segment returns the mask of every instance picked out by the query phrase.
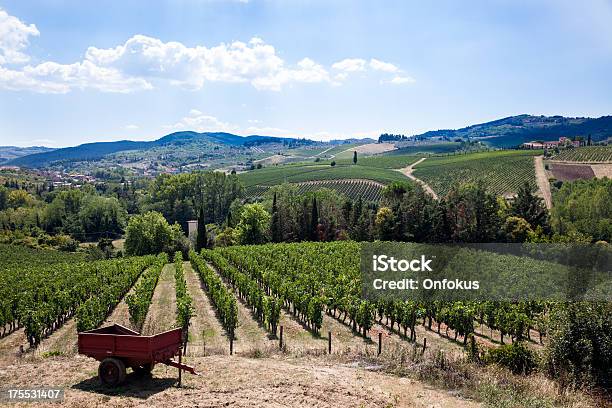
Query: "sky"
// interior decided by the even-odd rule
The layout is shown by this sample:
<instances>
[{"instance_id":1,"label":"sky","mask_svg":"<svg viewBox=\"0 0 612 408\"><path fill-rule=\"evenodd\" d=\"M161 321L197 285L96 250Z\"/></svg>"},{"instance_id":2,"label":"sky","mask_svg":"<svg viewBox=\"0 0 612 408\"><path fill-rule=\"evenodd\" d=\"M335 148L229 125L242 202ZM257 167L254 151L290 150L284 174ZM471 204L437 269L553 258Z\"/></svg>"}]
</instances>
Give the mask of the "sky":
<instances>
[{"instance_id":1,"label":"sky","mask_svg":"<svg viewBox=\"0 0 612 408\"><path fill-rule=\"evenodd\" d=\"M185 0L157 1L0 0L0 145L65 147L93 141L152 140L178 130L212 131L310 138L323 140L378 136L381 132L415 134L429 130L456 128L523 113L531 114L598 117L612 114L612 0L526 0L420 1Z\"/></svg>"}]
</instances>

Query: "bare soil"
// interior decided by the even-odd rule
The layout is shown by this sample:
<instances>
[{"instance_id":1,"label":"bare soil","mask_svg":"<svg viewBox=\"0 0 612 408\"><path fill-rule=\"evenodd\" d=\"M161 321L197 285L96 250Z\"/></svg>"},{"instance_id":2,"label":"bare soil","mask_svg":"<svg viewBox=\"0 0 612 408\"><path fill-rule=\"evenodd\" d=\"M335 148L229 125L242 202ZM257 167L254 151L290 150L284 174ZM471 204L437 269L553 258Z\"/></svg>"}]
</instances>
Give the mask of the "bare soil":
<instances>
[{"instance_id":1,"label":"bare soil","mask_svg":"<svg viewBox=\"0 0 612 408\"><path fill-rule=\"evenodd\" d=\"M415 166L426 160L426 158L422 158L414 163L404 168L397 170L405 175L405 176L418 183L424 188L427 193L437 200L439 198L435 191L426 183L424 181L417 178L412 174Z\"/></svg>"},{"instance_id":2,"label":"bare soil","mask_svg":"<svg viewBox=\"0 0 612 408\"><path fill-rule=\"evenodd\" d=\"M187 348L187 356L195 356L202 357L207 355L222 354L229 354L229 339L225 331L219 322L213 306L202 288L200 280L191 266L190 262L184 262L183 267L189 295L191 296L193 305L195 309L195 316L192 317L189 329L189 340Z\"/></svg>"},{"instance_id":3,"label":"bare soil","mask_svg":"<svg viewBox=\"0 0 612 408\"><path fill-rule=\"evenodd\" d=\"M552 196L550 188L550 185L545 167L543 161L543 156L534 156L534 165L535 169L536 181L540 195L541 195L547 208L550 209L552 208Z\"/></svg>"},{"instance_id":4,"label":"bare soil","mask_svg":"<svg viewBox=\"0 0 612 408\"><path fill-rule=\"evenodd\" d=\"M591 167L594 173L596 178L600 178L607 177L611 179L612 179L612 164L592 164Z\"/></svg>"},{"instance_id":5,"label":"bare soil","mask_svg":"<svg viewBox=\"0 0 612 408\"><path fill-rule=\"evenodd\" d=\"M201 376L183 375L182 389L176 385L177 370L163 365L156 365L152 377L137 377L129 372L125 384L114 389L100 387L97 376L98 361L80 356L70 357L54 357L16 365L0 366L0 383L16 387L49 386L66 388L64 406L75 407L109 406L116 407L218 407L222 406L243 407L475 407L480 404L455 396L451 392L438 390L411 379L398 377L378 372L375 367L361 368L357 363L345 364L318 358L280 358L276 356L258 359L235 356L218 356L189 358L188 362L195 365Z\"/></svg>"},{"instance_id":6,"label":"bare soil","mask_svg":"<svg viewBox=\"0 0 612 408\"><path fill-rule=\"evenodd\" d=\"M591 166L587 165L565 164L552 163L549 165L552 173L556 179L564 181L571 181L583 179L591 179L595 177L595 174Z\"/></svg>"},{"instance_id":7,"label":"bare soil","mask_svg":"<svg viewBox=\"0 0 612 408\"><path fill-rule=\"evenodd\" d=\"M355 151L362 154L376 154L381 153L397 149L393 143L368 143L370 144L365 144L348 149L343 152L351 152Z\"/></svg>"}]
</instances>

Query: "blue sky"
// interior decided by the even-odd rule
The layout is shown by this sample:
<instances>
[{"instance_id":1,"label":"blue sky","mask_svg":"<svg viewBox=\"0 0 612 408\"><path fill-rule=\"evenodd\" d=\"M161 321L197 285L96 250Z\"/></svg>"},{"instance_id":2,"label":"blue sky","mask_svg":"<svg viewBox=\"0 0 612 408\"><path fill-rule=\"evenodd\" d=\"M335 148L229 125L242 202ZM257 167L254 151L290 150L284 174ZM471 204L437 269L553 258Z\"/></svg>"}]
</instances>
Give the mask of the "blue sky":
<instances>
[{"instance_id":1,"label":"blue sky","mask_svg":"<svg viewBox=\"0 0 612 408\"><path fill-rule=\"evenodd\" d=\"M263 134L321 139L376 136L381 132L412 134L439 128L454 128L521 113L575 116L612 115L612 2L607 0L571 1L370 1L209 1L203 0L147 1L0 1L0 145L44 145L58 147L94 141L151 140L176 130L227 131L239 134Z\"/></svg>"}]
</instances>

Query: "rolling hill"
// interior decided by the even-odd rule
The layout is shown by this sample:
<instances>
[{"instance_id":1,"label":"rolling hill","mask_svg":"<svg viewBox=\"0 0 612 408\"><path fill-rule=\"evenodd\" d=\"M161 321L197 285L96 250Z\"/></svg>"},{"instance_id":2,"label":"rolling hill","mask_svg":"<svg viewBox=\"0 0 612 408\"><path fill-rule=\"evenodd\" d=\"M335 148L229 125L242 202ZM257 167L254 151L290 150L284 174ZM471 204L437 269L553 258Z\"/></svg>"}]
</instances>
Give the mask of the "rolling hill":
<instances>
[{"instance_id":1,"label":"rolling hill","mask_svg":"<svg viewBox=\"0 0 612 408\"><path fill-rule=\"evenodd\" d=\"M56 162L72 162L97 160L107 155L125 151L143 151L168 146L208 145L212 146L217 145L243 147L256 146L268 143L282 143L287 144L298 143L303 144L314 143L303 139L287 138L280 138L268 136L253 135L245 137L223 132L210 132L200 133L189 131L172 133L154 141L130 141L126 140L113 142L100 142L88 143L76 146L41 152L11 159L7 164L26 167L44 167Z\"/></svg>"},{"instance_id":2,"label":"rolling hill","mask_svg":"<svg viewBox=\"0 0 612 408\"><path fill-rule=\"evenodd\" d=\"M45 152L49 152L55 149L41 146L24 147L8 146L0 146L0 164L16 158L28 155Z\"/></svg>"},{"instance_id":3,"label":"rolling hill","mask_svg":"<svg viewBox=\"0 0 612 408\"><path fill-rule=\"evenodd\" d=\"M430 131L415 136L424 138L443 137L452 140L456 138L469 139L476 139L481 138L488 144L495 147L513 147L531 140L555 140L562 136L569 137L580 136L587 137L590 133L594 141L604 140L612 136L612 116L603 116L599 118L574 118L559 116L537 116L522 114L454 130L440 130Z\"/></svg>"}]
</instances>

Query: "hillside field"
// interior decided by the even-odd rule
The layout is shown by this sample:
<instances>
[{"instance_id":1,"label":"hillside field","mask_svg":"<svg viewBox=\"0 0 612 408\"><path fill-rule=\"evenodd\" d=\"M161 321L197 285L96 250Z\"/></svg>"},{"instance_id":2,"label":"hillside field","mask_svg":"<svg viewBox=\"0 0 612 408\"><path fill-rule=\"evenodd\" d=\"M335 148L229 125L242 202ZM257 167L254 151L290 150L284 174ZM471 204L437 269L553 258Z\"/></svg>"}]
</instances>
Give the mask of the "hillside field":
<instances>
[{"instance_id":1,"label":"hillside field","mask_svg":"<svg viewBox=\"0 0 612 408\"><path fill-rule=\"evenodd\" d=\"M509 151L499 151L468 154L444 157L431 157L416 166L412 174L432 187L438 195L445 195L453 187L461 184L483 180L491 192L501 195L513 194L526 180L535 186L535 173L533 156L541 154L541 151L507 150Z\"/></svg>"},{"instance_id":2,"label":"hillside field","mask_svg":"<svg viewBox=\"0 0 612 408\"><path fill-rule=\"evenodd\" d=\"M562 150L559 154L551 156L550 160L559 161L584 162L587 163L598 163L605 162L612 163L612 146L585 146L578 148L569 148Z\"/></svg>"},{"instance_id":3,"label":"hillside field","mask_svg":"<svg viewBox=\"0 0 612 408\"><path fill-rule=\"evenodd\" d=\"M349 165L339 164L332 166L329 164L310 163L306 164L301 164L266 167L239 174L240 178L246 188L259 185L262 186L270 186L280 184L284 182L297 183L309 181L324 180L351 179L365 179L387 184L396 181L409 181L406 177L390 169L378 168L358 164L356 165Z\"/></svg>"}]
</instances>

